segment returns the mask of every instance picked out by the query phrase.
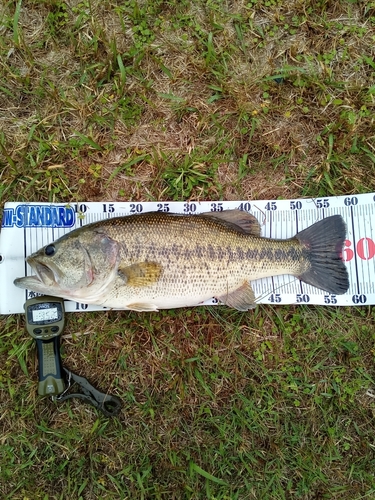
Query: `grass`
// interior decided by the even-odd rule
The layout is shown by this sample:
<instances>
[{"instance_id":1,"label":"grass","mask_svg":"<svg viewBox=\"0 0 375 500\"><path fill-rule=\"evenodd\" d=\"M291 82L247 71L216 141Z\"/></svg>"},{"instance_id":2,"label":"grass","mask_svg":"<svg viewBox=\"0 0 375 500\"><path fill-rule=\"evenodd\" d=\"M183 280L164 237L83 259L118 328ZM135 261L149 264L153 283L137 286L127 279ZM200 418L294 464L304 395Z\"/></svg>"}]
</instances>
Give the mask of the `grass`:
<instances>
[{"instance_id":1,"label":"grass","mask_svg":"<svg viewBox=\"0 0 375 500\"><path fill-rule=\"evenodd\" d=\"M315 197L375 191L374 84L375 2L250 0L237 2L97 0L39 2L22 0L4 3L0 16L0 205L7 201L200 200ZM143 314L132 312L83 313L69 316L67 332L62 341L64 364L123 399L124 408L119 418L109 420L77 400L58 405L37 396L35 353L21 316L1 317L0 368L2 434L0 439L1 495L3 499L153 499L268 500L375 499L374 388L374 309L370 307L331 308L299 306L264 306L245 314L225 308L198 308Z\"/></svg>"}]
</instances>

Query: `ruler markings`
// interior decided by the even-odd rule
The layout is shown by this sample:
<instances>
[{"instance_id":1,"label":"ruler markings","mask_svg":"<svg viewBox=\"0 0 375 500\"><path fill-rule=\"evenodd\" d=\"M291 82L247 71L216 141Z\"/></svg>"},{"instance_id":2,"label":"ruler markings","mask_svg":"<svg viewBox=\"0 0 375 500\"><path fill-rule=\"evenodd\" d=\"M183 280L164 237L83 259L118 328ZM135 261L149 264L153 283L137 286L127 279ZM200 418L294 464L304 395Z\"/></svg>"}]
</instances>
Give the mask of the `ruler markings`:
<instances>
[{"instance_id":1,"label":"ruler markings","mask_svg":"<svg viewBox=\"0 0 375 500\"><path fill-rule=\"evenodd\" d=\"M269 229L269 238L272 238L273 222L273 218L270 214ZM272 293L275 294L275 282L274 277L271 278L272 286Z\"/></svg>"},{"instance_id":2,"label":"ruler markings","mask_svg":"<svg viewBox=\"0 0 375 500\"><path fill-rule=\"evenodd\" d=\"M360 294L359 282L358 271L357 254L355 250L354 252L354 263L356 279L356 283L357 293ZM351 216L352 235L352 239L353 247L356 248L356 236L354 220L353 213L353 207L350 208Z\"/></svg>"},{"instance_id":3,"label":"ruler markings","mask_svg":"<svg viewBox=\"0 0 375 500\"><path fill-rule=\"evenodd\" d=\"M375 195L373 193L353 196L294 200L268 200L249 202L220 202L224 210L237 208L246 204L251 207L251 213L256 216L261 225L263 236L284 239L290 237L321 219L337 213L341 214L346 221L348 230L343 256L348 268L351 285L350 290L347 294L337 297L337 305L358 305L375 303L375 225L374 221L375 203ZM57 227L53 228L23 227L21 233L19 227L3 228L0 240L0 252L3 256L3 263L0 267L0 282L2 286L0 297L0 313L22 312L23 302L15 305L11 297L19 292L13 285L13 279L26 271L29 275L31 270L22 258L72 230L105 218L128 215L136 210L146 212L165 205L169 207L170 212L187 213L211 212L214 202L185 202L107 203L87 202L73 205L76 218L73 228ZM272 296L281 298L283 303L296 303L296 294L309 295L310 303L324 304L325 293L290 276L284 275L251 282L255 293L261 303L269 303ZM61 206L63 204L33 204L7 203L4 208L10 210L21 205L21 214L25 215L27 211L23 207L29 205L41 205L50 207ZM97 310L102 308L90 305L87 310ZM4 262L13 260L14 264L6 266ZM75 303L71 306L74 311Z\"/></svg>"}]
</instances>

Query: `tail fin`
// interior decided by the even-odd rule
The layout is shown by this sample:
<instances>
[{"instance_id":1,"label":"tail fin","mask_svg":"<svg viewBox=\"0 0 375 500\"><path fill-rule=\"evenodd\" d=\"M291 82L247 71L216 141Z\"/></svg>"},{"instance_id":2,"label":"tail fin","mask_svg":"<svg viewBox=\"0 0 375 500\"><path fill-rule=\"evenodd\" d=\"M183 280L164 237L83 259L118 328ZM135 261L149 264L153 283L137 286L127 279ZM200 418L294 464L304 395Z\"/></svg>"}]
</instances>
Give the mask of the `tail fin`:
<instances>
[{"instance_id":1,"label":"tail fin","mask_svg":"<svg viewBox=\"0 0 375 500\"><path fill-rule=\"evenodd\" d=\"M310 269L297 277L302 281L333 294L343 294L349 289L349 281L347 269L341 257L345 238L346 238L346 225L341 215L334 215L319 221L296 235L296 237L304 248L304 252L311 265Z\"/></svg>"}]
</instances>

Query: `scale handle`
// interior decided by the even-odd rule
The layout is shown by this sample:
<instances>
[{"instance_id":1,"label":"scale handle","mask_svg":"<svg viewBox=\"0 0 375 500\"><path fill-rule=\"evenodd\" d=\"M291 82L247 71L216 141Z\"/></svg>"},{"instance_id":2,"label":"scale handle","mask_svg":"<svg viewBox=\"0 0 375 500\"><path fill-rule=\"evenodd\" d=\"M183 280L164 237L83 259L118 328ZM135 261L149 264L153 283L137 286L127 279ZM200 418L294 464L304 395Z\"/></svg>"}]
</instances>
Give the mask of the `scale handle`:
<instances>
[{"instance_id":1,"label":"scale handle","mask_svg":"<svg viewBox=\"0 0 375 500\"><path fill-rule=\"evenodd\" d=\"M60 354L60 336L56 336L46 340L36 338L38 362L38 375L39 379L38 390L38 394L42 396L53 396L61 394L65 389L65 382Z\"/></svg>"}]
</instances>

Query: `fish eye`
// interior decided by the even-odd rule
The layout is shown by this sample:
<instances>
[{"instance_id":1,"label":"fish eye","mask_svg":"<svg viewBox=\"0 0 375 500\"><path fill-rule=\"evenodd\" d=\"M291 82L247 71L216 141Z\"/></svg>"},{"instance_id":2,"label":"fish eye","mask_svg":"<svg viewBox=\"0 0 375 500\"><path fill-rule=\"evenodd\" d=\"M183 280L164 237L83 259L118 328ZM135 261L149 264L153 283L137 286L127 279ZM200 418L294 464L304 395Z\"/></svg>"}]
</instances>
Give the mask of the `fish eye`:
<instances>
[{"instance_id":1,"label":"fish eye","mask_svg":"<svg viewBox=\"0 0 375 500\"><path fill-rule=\"evenodd\" d=\"M54 255L55 251L55 246L52 244L48 245L45 249L45 255L50 256Z\"/></svg>"}]
</instances>

